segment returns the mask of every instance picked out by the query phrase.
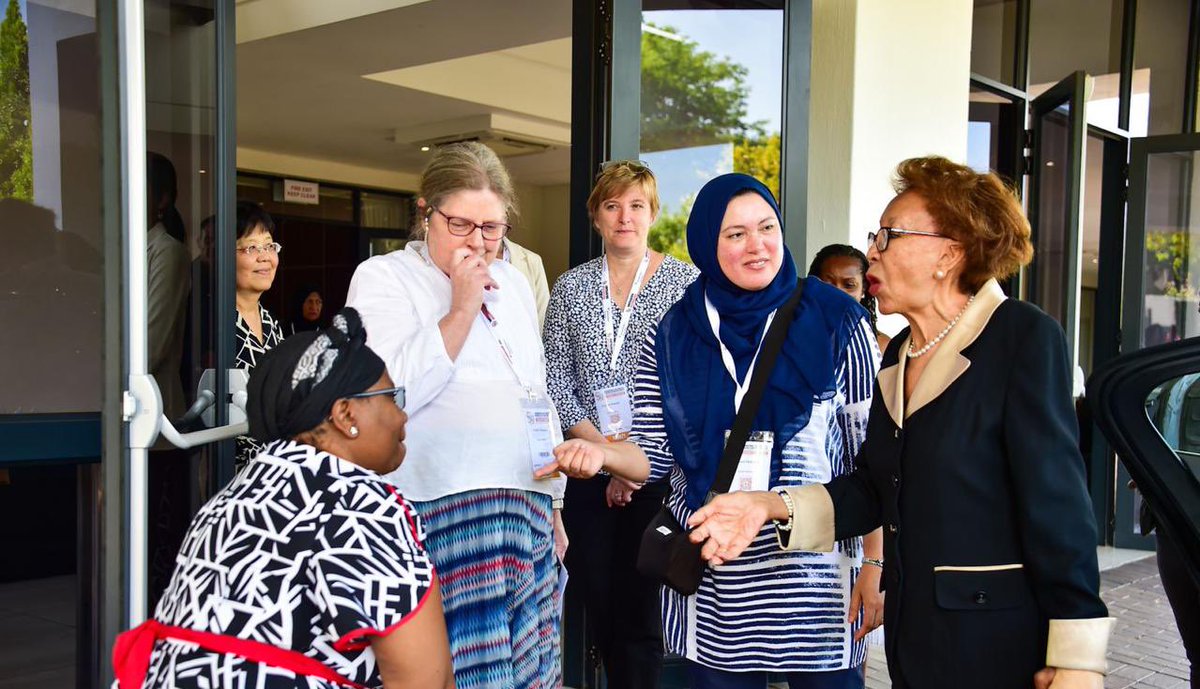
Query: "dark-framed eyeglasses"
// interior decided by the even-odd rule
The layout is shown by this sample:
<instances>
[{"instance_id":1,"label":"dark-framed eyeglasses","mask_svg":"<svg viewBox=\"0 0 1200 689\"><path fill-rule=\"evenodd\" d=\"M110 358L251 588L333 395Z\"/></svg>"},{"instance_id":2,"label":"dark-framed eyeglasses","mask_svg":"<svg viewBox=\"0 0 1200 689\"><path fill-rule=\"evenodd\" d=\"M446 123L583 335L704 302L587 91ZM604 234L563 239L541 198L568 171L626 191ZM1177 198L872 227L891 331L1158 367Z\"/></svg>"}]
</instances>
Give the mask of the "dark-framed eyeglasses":
<instances>
[{"instance_id":1,"label":"dark-framed eyeglasses","mask_svg":"<svg viewBox=\"0 0 1200 689\"><path fill-rule=\"evenodd\" d=\"M273 255L279 254L282 250L282 245L276 241L262 245L246 245L235 250L247 256L257 258L260 254Z\"/></svg>"},{"instance_id":2,"label":"dark-framed eyeglasses","mask_svg":"<svg viewBox=\"0 0 1200 689\"><path fill-rule=\"evenodd\" d=\"M446 220L448 228L451 234L457 236L468 236L478 228L481 232L484 239L493 241L502 239L512 228L510 224L492 221L480 224L465 218L450 216L435 207L434 210Z\"/></svg>"},{"instance_id":3,"label":"dark-framed eyeglasses","mask_svg":"<svg viewBox=\"0 0 1200 689\"><path fill-rule=\"evenodd\" d=\"M868 241L874 245L878 252L882 253L887 249L892 238L899 236L920 236L937 237L945 239L951 239L945 235L938 233L886 227L881 227L876 231L868 233Z\"/></svg>"},{"instance_id":4,"label":"dark-framed eyeglasses","mask_svg":"<svg viewBox=\"0 0 1200 689\"><path fill-rule=\"evenodd\" d=\"M345 396L344 399L360 399L386 395L392 395L396 404L399 408L404 409L406 402L406 394L405 387L401 386L377 390L363 392Z\"/></svg>"},{"instance_id":5,"label":"dark-framed eyeglasses","mask_svg":"<svg viewBox=\"0 0 1200 689\"><path fill-rule=\"evenodd\" d=\"M625 168L636 174L653 174L651 168L647 162L640 160L631 160L624 159L620 160L613 160L602 162L599 166L597 178L610 171L616 169Z\"/></svg>"}]
</instances>

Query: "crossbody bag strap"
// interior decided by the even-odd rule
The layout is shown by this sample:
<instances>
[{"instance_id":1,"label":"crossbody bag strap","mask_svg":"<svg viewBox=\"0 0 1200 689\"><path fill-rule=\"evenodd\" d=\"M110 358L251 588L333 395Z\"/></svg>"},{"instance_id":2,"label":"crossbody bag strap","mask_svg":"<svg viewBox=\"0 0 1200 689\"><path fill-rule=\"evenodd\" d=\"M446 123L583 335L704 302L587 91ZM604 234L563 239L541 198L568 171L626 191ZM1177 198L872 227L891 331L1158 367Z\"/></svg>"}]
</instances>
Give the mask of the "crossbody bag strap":
<instances>
[{"instance_id":1,"label":"crossbody bag strap","mask_svg":"<svg viewBox=\"0 0 1200 689\"><path fill-rule=\"evenodd\" d=\"M778 311L764 339L761 351L746 395L736 416L712 485L708 493L706 503L717 495L727 492L732 482L746 443L752 430L752 425L777 359L803 293L804 283L802 278L791 296Z\"/></svg>"}]
</instances>

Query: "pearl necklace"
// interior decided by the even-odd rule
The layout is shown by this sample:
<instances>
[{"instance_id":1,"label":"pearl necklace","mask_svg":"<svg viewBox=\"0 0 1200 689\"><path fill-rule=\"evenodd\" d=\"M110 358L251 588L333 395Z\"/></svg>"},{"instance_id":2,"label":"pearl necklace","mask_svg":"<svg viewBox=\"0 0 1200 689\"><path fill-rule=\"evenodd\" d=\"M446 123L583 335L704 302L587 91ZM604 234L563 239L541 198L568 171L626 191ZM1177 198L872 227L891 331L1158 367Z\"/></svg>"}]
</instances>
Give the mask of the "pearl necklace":
<instances>
[{"instance_id":1,"label":"pearl necklace","mask_svg":"<svg viewBox=\"0 0 1200 689\"><path fill-rule=\"evenodd\" d=\"M936 337L928 342L918 350L914 350L914 345L910 335L908 352L906 354L909 359L914 359L924 355L932 349L947 335L960 319L976 296L972 294L962 309Z\"/></svg>"}]
</instances>

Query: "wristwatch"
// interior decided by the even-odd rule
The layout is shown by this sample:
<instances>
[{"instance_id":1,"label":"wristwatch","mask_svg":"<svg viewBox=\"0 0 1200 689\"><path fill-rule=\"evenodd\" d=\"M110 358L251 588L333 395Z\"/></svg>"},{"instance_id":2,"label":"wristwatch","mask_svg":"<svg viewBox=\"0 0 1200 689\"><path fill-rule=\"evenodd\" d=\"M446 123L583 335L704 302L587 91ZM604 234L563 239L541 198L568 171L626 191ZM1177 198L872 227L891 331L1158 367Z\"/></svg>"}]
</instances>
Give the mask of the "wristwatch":
<instances>
[{"instance_id":1,"label":"wristwatch","mask_svg":"<svg viewBox=\"0 0 1200 689\"><path fill-rule=\"evenodd\" d=\"M556 509L561 510L564 504L564 498L552 498L552 509Z\"/></svg>"},{"instance_id":2,"label":"wristwatch","mask_svg":"<svg viewBox=\"0 0 1200 689\"><path fill-rule=\"evenodd\" d=\"M783 501L787 510L788 516L787 521L782 523L778 520L773 520L778 531L790 531L792 528L795 508L794 503L792 498L785 488L778 487L772 490L779 495Z\"/></svg>"},{"instance_id":3,"label":"wristwatch","mask_svg":"<svg viewBox=\"0 0 1200 689\"><path fill-rule=\"evenodd\" d=\"M864 557L862 561L864 565L872 565L877 567L882 570L884 566L884 561L881 559L876 559Z\"/></svg>"}]
</instances>

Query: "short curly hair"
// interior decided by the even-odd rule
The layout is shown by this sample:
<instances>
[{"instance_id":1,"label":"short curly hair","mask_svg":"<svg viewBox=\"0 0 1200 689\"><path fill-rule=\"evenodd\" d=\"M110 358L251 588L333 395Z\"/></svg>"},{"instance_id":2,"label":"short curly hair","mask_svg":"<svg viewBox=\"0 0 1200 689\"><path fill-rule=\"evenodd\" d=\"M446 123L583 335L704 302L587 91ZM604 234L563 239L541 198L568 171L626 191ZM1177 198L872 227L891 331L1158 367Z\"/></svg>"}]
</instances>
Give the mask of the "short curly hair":
<instances>
[{"instance_id":1,"label":"short curly hair","mask_svg":"<svg viewBox=\"0 0 1200 689\"><path fill-rule=\"evenodd\" d=\"M967 293L974 293L990 279L1004 279L1014 274L1032 260L1031 228L1015 192L994 173L980 174L971 168L938 156L907 159L898 165L892 187L898 195L911 192L920 196L942 232L960 243L965 251L965 262L958 285Z\"/></svg>"}]
</instances>

